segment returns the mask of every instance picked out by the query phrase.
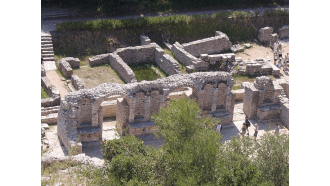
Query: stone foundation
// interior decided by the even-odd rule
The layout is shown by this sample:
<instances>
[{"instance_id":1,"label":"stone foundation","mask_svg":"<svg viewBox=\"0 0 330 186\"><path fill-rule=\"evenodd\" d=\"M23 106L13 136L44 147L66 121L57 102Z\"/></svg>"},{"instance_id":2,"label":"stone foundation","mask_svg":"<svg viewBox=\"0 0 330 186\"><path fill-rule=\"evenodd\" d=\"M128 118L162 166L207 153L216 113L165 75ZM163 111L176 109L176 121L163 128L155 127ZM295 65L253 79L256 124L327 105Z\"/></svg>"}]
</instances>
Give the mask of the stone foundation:
<instances>
[{"instance_id":1,"label":"stone foundation","mask_svg":"<svg viewBox=\"0 0 330 186\"><path fill-rule=\"evenodd\" d=\"M111 67L115 70L116 70L120 77L127 83L132 83L137 82L135 75L132 69L124 62L120 56L115 53L110 53L109 55L109 59Z\"/></svg>"},{"instance_id":2,"label":"stone foundation","mask_svg":"<svg viewBox=\"0 0 330 186\"><path fill-rule=\"evenodd\" d=\"M76 90L84 89L84 85L82 80L76 75L72 75L71 78L72 83Z\"/></svg>"},{"instance_id":3,"label":"stone foundation","mask_svg":"<svg viewBox=\"0 0 330 186\"><path fill-rule=\"evenodd\" d=\"M109 64L109 54L99 54L101 55L97 55L91 58L89 58L89 63L91 67L100 65Z\"/></svg>"},{"instance_id":4,"label":"stone foundation","mask_svg":"<svg viewBox=\"0 0 330 186\"><path fill-rule=\"evenodd\" d=\"M68 62L64 60L62 60L58 63L58 67L61 72L65 78L71 78L71 77L73 74L73 70Z\"/></svg>"},{"instance_id":5,"label":"stone foundation","mask_svg":"<svg viewBox=\"0 0 330 186\"><path fill-rule=\"evenodd\" d=\"M289 26L288 25L281 27L279 30L279 38L281 39L285 39L285 38L289 37Z\"/></svg>"},{"instance_id":6,"label":"stone foundation","mask_svg":"<svg viewBox=\"0 0 330 186\"><path fill-rule=\"evenodd\" d=\"M63 58L62 57L61 61L65 61L69 63L71 67L71 68L75 68L75 69L80 67L80 62L79 58L67 57Z\"/></svg>"},{"instance_id":7,"label":"stone foundation","mask_svg":"<svg viewBox=\"0 0 330 186\"><path fill-rule=\"evenodd\" d=\"M41 100L41 105L42 107L46 107L55 106L60 104L60 94L59 92L54 85L50 84L46 77L41 77L41 86L45 89L46 93L50 96L50 98L46 98Z\"/></svg>"}]
</instances>

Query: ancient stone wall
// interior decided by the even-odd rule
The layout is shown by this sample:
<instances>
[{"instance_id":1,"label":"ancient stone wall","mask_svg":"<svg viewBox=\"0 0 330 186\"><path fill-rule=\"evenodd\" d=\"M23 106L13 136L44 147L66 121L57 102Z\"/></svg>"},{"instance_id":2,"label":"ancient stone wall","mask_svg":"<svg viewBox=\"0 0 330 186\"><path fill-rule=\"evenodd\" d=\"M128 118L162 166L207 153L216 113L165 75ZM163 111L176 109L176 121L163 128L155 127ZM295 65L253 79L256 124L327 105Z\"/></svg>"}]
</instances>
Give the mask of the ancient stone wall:
<instances>
[{"instance_id":1,"label":"ancient stone wall","mask_svg":"<svg viewBox=\"0 0 330 186\"><path fill-rule=\"evenodd\" d=\"M286 95L289 99L289 81L283 79L279 79L281 80L278 80L279 85L284 89L285 96Z\"/></svg>"},{"instance_id":2,"label":"ancient stone wall","mask_svg":"<svg viewBox=\"0 0 330 186\"><path fill-rule=\"evenodd\" d=\"M233 90L232 92L236 94L236 99L234 100L239 101L240 101L244 99L244 97L245 89L239 89L237 90Z\"/></svg>"},{"instance_id":3,"label":"ancient stone wall","mask_svg":"<svg viewBox=\"0 0 330 186\"><path fill-rule=\"evenodd\" d=\"M61 60L58 65L58 67L61 72L65 78L71 78L71 77L73 74L73 70L68 62L64 60Z\"/></svg>"},{"instance_id":4,"label":"ancient stone wall","mask_svg":"<svg viewBox=\"0 0 330 186\"><path fill-rule=\"evenodd\" d=\"M285 39L283 38L289 37L289 26L287 25L284 26L279 29L279 38L281 39Z\"/></svg>"},{"instance_id":5,"label":"ancient stone wall","mask_svg":"<svg viewBox=\"0 0 330 186\"><path fill-rule=\"evenodd\" d=\"M139 46L122 48L117 49L114 53L120 56L125 63L129 64L142 62L151 61L151 62L155 61L155 49L158 45L154 43L150 43L152 44Z\"/></svg>"},{"instance_id":6,"label":"ancient stone wall","mask_svg":"<svg viewBox=\"0 0 330 186\"><path fill-rule=\"evenodd\" d=\"M150 114L157 112L161 107L165 106L165 102L170 93L182 87L191 87L193 91L192 94L198 102L201 109L205 110L210 114L221 119L223 124L230 124L233 117L234 104L236 95L231 91L233 86L233 79L229 73L223 72L199 72L190 74L176 74L162 79L158 79L154 81L145 81L127 84L107 83L103 84L91 89L82 89L78 91L68 93L65 97L61 99L61 105L58 114L58 134L60 139L68 151L75 145L78 149L82 150L81 141L79 141L77 128L85 122L94 127L101 127L102 123L101 118L103 118L102 102L108 99L108 96L119 95L123 98L117 98L117 107L116 118L117 127L124 133L123 129L130 125L132 127L144 122L150 122ZM218 99L224 99L224 102ZM151 126L150 131L153 130Z\"/></svg>"},{"instance_id":7,"label":"ancient stone wall","mask_svg":"<svg viewBox=\"0 0 330 186\"><path fill-rule=\"evenodd\" d=\"M67 57L63 58L62 57L61 61L66 61L70 64L71 68L79 68L80 66L80 62L79 58Z\"/></svg>"},{"instance_id":8,"label":"ancient stone wall","mask_svg":"<svg viewBox=\"0 0 330 186\"><path fill-rule=\"evenodd\" d=\"M258 37L261 42L269 42L271 38L271 34L273 33L273 28L271 27L263 27L265 28L261 28L259 31Z\"/></svg>"},{"instance_id":9,"label":"ancient stone wall","mask_svg":"<svg viewBox=\"0 0 330 186\"><path fill-rule=\"evenodd\" d=\"M115 53L110 53L109 55L109 59L111 67L115 70L116 70L120 77L127 83L132 83L137 81L134 73L132 69L124 62L120 56Z\"/></svg>"},{"instance_id":10,"label":"ancient stone wall","mask_svg":"<svg viewBox=\"0 0 330 186\"><path fill-rule=\"evenodd\" d=\"M162 58L159 59L157 63L160 68L167 74L169 75L180 74L182 73L180 69L180 67L178 63L174 58L167 54L164 54Z\"/></svg>"},{"instance_id":11,"label":"ancient stone wall","mask_svg":"<svg viewBox=\"0 0 330 186\"><path fill-rule=\"evenodd\" d=\"M76 75L72 75L71 78L72 83L76 90L84 89L84 85L82 80Z\"/></svg>"},{"instance_id":12,"label":"ancient stone wall","mask_svg":"<svg viewBox=\"0 0 330 186\"><path fill-rule=\"evenodd\" d=\"M55 106L60 104L60 94L59 92L54 85L50 84L50 83L45 76L43 77L41 77L41 86L45 89L46 93L50 96L50 98L46 98L41 100L41 105L42 107L46 107Z\"/></svg>"},{"instance_id":13,"label":"ancient stone wall","mask_svg":"<svg viewBox=\"0 0 330 186\"><path fill-rule=\"evenodd\" d=\"M41 64L41 76L46 76L46 72L43 64Z\"/></svg>"},{"instance_id":14,"label":"ancient stone wall","mask_svg":"<svg viewBox=\"0 0 330 186\"><path fill-rule=\"evenodd\" d=\"M200 57L200 54L210 54L219 53L226 50L229 50L232 45L228 37L222 34L219 35L214 37L212 37L203 39L187 43L183 43L182 45L184 50L196 57Z\"/></svg>"},{"instance_id":15,"label":"ancient stone wall","mask_svg":"<svg viewBox=\"0 0 330 186\"><path fill-rule=\"evenodd\" d=\"M97 55L91 58L89 58L89 63L91 67L100 65L109 64L109 54L107 53L108 54L103 54Z\"/></svg>"},{"instance_id":16,"label":"ancient stone wall","mask_svg":"<svg viewBox=\"0 0 330 186\"><path fill-rule=\"evenodd\" d=\"M194 64L191 62L196 61L197 61L197 58L190 54L184 50L182 45L181 45L177 42L176 42L172 45L171 49L175 57L182 63L187 66Z\"/></svg>"},{"instance_id":17,"label":"ancient stone wall","mask_svg":"<svg viewBox=\"0 0 330 186\"><path fill-rule=\"evenodd\" d=\"M261 76L262 77L257 77L256 81L252 84L251 82L250 84L244 83L245 93L243 103L243 110L245 114L246 114L248 118L257 118L261 120L280 119L285 126L289 126L289 122L288 118L289 116L288 105L289 101L284 92L283 88L279 85L278 81L273 82L269 77Z\"/></svg>"}]
</instances>

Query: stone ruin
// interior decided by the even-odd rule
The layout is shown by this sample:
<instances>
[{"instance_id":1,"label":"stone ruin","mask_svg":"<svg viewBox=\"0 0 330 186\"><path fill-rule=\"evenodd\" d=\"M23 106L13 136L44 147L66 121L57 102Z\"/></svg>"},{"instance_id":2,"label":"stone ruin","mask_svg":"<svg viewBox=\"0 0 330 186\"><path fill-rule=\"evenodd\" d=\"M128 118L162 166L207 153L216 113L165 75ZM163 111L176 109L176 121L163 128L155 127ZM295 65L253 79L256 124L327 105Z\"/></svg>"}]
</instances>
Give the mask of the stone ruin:
<instances>
[{"instance_id":1,"label":"stone ruin","mask_svg":"<svg viewBox=\"0 0 330 186\"><path fill-rule=\"evenodd\" d=\"M271 34L273 33L273 28L271 27L263 27L265 28L261 28L259 31L258 37L259 41L264 42L269 42L271 38Z\"/></svg>"},{"instance_id":2,"label":"stone ruin","mask_svg":"<svg viewBox=\"0 0 330 186\"><path fill-rule=\"evenodd\" d=\"M95 56L89 59L89 62L91 66L106 64L110 64L111 66L119 75L126 83L133 83L137 81L134 73L132 69L127 65L135 63L154 62L167 74L170 75L177 74L181 74L181 71L178 62L169 55L164 53L164 51L158 44L154 43L149 43L150 39L145 36L141 36L141 40L142 46L128 47L124 48L120 48L115 51L111 53L103 54Z\"/></svg>"},{"instance_id":3,"label":"stone ruin","mask_svg":"<svg viewBox=\"0 0 330 186\"><path fill-rule=\"evenodd\" d=\"M200 70L204 70L208 68L209 63L202 58L203 55L214 54L218 54L231 48L232 44L229 39L227 35L219 31L216 31L215 37L212 37L199 40L187 43L183 43L182 46L180 43L176 42L171 46L171 49L175 57L180 61L186 66L187 66L187 70L193 69ZM225 62L227 58L223 57ZM219 59L222 59L220 55L220 58L218 55Z\"/></svg>"},{"instance_id":4,"label":"stone ruin","mask_svg":"<svg viewBox=\"0 0 330 186\"><path fill-rule=\"evenodd\" d=\"M128 133L134 135L141 135L151 133L156 130L155 125L150 119L150 115L158 112L160 108L164 107L170 99L169 98L170 93L188 87L192 89L191 99L195 99L198 103L200 108L208 115L221 119L223 125L231 124L233 117L235 95L232 91L233 83L233 79L229 73L225 72L197 72L190 74L178 74L153 81L145 81L126 84L109 83L105 83L91 89L82 89L78 91L68 93L65 97L61 99L57 122L59 139L69 152L72 147L76 146L78 150L77 153L82 153L83 143L98 142L102 139L102 126L104 114L102 106L102 102L112 96L121 96L117 97L116 120L117 129L123 134Z\"/></svg>"},{"instance_id":5,"label":"stone ruin","mask_svg":"<svg viewBox=\"0 0 330 186\"><path fill-rule=\"evenodd\" d=\"M274 120L272 121L280 120L285 127L289 128L289 99L285 93L285 89L282 88L286 83L281 83L277 81L272 81L270 77L260 76L262 77L257 77L255 83L245 83L244 88L245 86L245 91L243 101L243 111L245 115L249 118L255 118L261 120L261 121L266 120ZM287 83L287 91L288 93L288 81Z\"/></svg>"}]
</instances>

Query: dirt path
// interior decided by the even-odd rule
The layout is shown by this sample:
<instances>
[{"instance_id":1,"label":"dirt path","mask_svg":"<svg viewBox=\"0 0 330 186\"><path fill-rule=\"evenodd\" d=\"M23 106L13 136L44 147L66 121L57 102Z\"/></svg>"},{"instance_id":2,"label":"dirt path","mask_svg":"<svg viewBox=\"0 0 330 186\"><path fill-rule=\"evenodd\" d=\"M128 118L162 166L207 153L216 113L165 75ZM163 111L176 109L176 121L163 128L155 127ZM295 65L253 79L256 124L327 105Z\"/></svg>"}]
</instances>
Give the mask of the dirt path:
<instances>
[{"instance_id":1,"label":"dirt path","mask_svg":"<svg viewBox=\"0 0 330 186\"><path fill-rule=\"evenodd\" d=\"M59 76L56 71L47 71L46 74L47 79L49 80L51 84L52 84L59 90L61 98L62 97L63 97L69 92L68 89L66 81L64 78Z\"/></svg>"}]
</instances>

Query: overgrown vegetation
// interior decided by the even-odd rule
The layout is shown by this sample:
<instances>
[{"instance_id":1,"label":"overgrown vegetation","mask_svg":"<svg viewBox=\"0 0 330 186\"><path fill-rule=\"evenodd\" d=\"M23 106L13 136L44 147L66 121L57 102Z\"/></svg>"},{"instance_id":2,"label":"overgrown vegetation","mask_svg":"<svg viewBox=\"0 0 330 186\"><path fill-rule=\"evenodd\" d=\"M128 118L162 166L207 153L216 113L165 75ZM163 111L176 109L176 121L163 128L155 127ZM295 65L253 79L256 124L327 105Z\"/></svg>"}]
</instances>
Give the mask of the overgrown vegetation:
<instances>
[{"instance_id":1,"label":"overgrown vegetation","mask_svg":"<svg viewBox=\"0 0 330 186\"><path fill-rule=\"evenodd\" d=\"M42 0L42 5L52 5L50 4L60 5L68 7L81 7L80 10L86 13L86 11L94 15L118 15L130 13L140 13L163 12L167 12L184 11L196 9L207 8L236 8L240 7L249 6L272 5L283 4L283 1L279 0L249 0L251 1L243 0L238 1L236 0L221 0L223 1L207 0L202 1L196 0L114 0L110 1L98 0L79 0L81 1L74 0L70 1L62 0Z\"/></svg>"},{"instance_id":2,"label":"overgrown vegetation","mask_svg":"<svg viewBox=\"0 0 330 186\"><path fill-rule=\"evenodd\" d=\"M135 75L138 82L139 82L143 80L150 81L155 80L159 78L161 78L161 76L156 73L154 69L151 68L151 64L152 65L155 67L157 66L156 63L149 62L145 62L143 63L129 64L129 66L133 71ZM157 69L158 71L162 71L159 67ZM166 74L163 72L163 73L165 76L166 78Z\"/></svg>"},{"instance_id":3,"label":"overgrown vegetation","mask_svg":"<svg viewBox=\"0 0 330 186\"><path fill-rule=\"evenodd\" d=\"M49 96L43 87L41 85L41 99L48 98L49 98Z\"/></svg>"}]
</instances>

